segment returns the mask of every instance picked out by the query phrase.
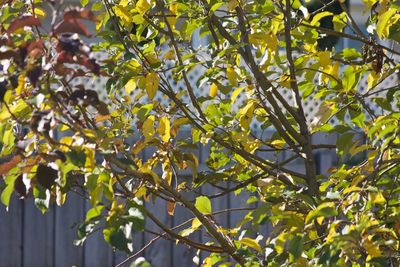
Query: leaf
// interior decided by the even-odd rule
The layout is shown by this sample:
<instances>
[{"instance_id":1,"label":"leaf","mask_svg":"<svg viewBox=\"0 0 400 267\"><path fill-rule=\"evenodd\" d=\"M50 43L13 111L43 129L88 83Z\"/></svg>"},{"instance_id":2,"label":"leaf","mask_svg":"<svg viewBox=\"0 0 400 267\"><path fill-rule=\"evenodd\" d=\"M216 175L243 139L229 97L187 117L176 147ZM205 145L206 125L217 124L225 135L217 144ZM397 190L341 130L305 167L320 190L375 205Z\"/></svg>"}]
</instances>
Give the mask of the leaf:
<instances>
[{"instance_id":1,"label":"leaf","mask_svg":"<svg viewBox=\"0 0 400 267\"><path fill-rule=\"evenodd\" d=\"M237 0L229 0L228 3L228 11L232 11L239 5L239 1Z\"/></svg>"},{"instance_id":2,"label":"leaf","mask_svg":"<svg viewBox=\"0 0 400 267\"><path fill-rule=\"evenodd\" d=\"M333 13L326 11L325 12L321 12L316 14L313 18L310 24L313 26L317 26L319 25L319 21L323 18L329 16L333 16Z\"/></svg>"},{"instance_id":3,"label":"leaf","mask_svg":"<svg viewBox=\"0 0 400 267\"><path fill-rule=\"evenodd\" d=\"M297 259L302 255L303 251L303 238L299 235L295 235L290 241L288 250L293 258L292 261L296 260Z\"/></svg>"},{"instance_id":4,"label":"leaf","mask_svg":"<svg viewBox=\"0 0 400 267\"><path fill-rule=\"evenodd\" d=\"M212 83L212 84L209 91L209 96L213 98L217 95L218 91L218 86L214 83Z\"/></svg>"},{"instance_id":5,"label":"leaf","mask_svg":"<svg viewBox=\"0 0 400 267\"><path fill-rule=\"evenodd\" d=\"M11 196L14 191L14 187L15 181L17 178L17 176L7 176L5 179L5 181L7 185L3 190L0 197L1 201L4 205L8 207L9 205L10 200Z\"/></svg>"},{"instance_id":6,"label":"leaf","mask_svg":"<svg viewBox=\"0 0 400 267\"><path fill-rule=\"evenodd\" d=\"M81 19L93 21L96 21L97 19L93 12L91 10L87 9L71 9L73 10L66 11L63 16L64 20Z\"/></svg>"},{"instance_id":7,"label":"leaf","mask_svg":"<svg viewBox=\"0 0 400 267\"><path fill-rule=\"evenodd\" d=\"M245 245L254 249L261 253L262 252L262 248L261 247L255 239L247 238L249 237L245 237L241 239L240 242L241 243L244 245Z\"/></svg>"},{"instance_id":8,"label":"leaf","mask_svg":"<svg viewBox=\"0 0 400 267\"><path fill-rule=\"evenodd\" d=\"M103 230L104 239L112 246L117 249L122 251L131 252L130 246L129 245L130 241L126 236L122 228L118 229L110 228L108 228Z\"/></svg>"},{"instance_id":9,"label":"leaf","mask_svg":"<svg viewBox=\"0 0 400 267\"><path fill-rule=\"evenodd\" d=\"M338 15L334 15L333 19L332 20L334 26L334 30L337 32L342 32L343 28L347 25L347 17L345 12L342 12L342 13Z\"/></svg>"},{"instance_id":10,"label":"leaf","mask_svg":"<svg viewBox=\"0 0 400 267\"><path fill-rule=\"evenodd\" d=\"M173 216L174 214L176 203L177 202L168 201L167 204L167 211L170 216Z\"/></svg>"},{"instance_id":11,"label":"leaf","mask_svg":"<svg viewBox=\"0 0 400 267\"><path fill-rule=\"evenodd\" d=\"M125 85L125 90L128 95L133 92L136 88L136 81L134 79L130 79Z\"/></svg>"},{"instance_id":12,"label":"leaf","mask_svg":"<svg viewBox=\"0 0 400 267\"><path fill-rule=\"evenodd\" d=\"M87 28L80 20L76 19L71 19L67 20L63 20L57 24L54 28L54 34L67 33L76 33L81 34L85 36L90 37L91 35Z\"/></svg>"},{"instance_id":13,"label":"leaf","mask_svg":"<svg viewBox=\"0 0 400 267\"><path fill-rule=\"evenodd\" d=\"M89 0L80 0L81 5L84 7L89 3Z\"/></svg>"},{"instance_id":14,"label":"leaf","mask_svg":"<svg viewBox=\"0 0 400 267\"><path fill-rule=\"evenodd\" d=\"M155 131L154 127L155 117L156 116L150 115L145 121L143 124L142 128L143 130L143 134L145 138L145 141L148 142L154 135Z\"/></svg>"},{"instance_id":15,"label":"leaf","mask_svg":"<svg viewBox=\"0 0 400 267\"><path fill-rule=\"evenodd\" d=\"M148 0L138 0L138 2L136 4L136 9L139 13L143 15L146 12L151 8L151 5Z\"/></svg>"},{"instance_id":16,"label":"leaf","mask_svg":"<svg viewBox=\"0 0 400 267\"><path fill-rule=\"evenodd\" d=\"M158 131L158 132L160 135L163 142L168 142L170 138L170 122L168 118L166 117L162 117L159 122Z\"/></svg>"},{"instance_id":17,"label":"leaf","mask_svg":"<svg viewBox=\"0 0 400 267\"><path fill-rule=\"evenodd\" d=\"M128 10L124 6L120 5L116 5L112 7L115 13L122 21L125 26L132 24L132 16Z\"/></svg>"},{"instance_id":18,"label":"leaf","mask_svg":"<svg viewBox=\"0 0 400 267\"><path fill-rule=\"evenodd\" d=\"M378 22L376 26L376 31L380 39L385 39L387 36L388 38L390 26L395 22L391 21L391 20L397 11L399 9L391 8L379 16L379 18Z\"/></svg>"},{"instance_id":19,"label":"leaf","mask_svg":"<svg viewBox=\"0 0 400 267\"><path fill-rule=\"evenodd\" d=\"M325 202L321 204L320 204L317 208L309 212L306 218L306 223L308 223L320 217L327 218L325 217L335 216L339 213L338 212L336 208L335 203L331 202Z\"/></svg>"},{"instance_id":20,"label":"leaf","mask_svg":"<svg viewBox=\"0 0 400 267\"><path fill-rule=\"evenodd\" d=\"M86 214L86 221L89 221L101 215L102 211L104 208L104 206L102 205L97 205L99 206L92 207Z\"/></svg>"},{"instance_id":21,"label":"leaf","mask_svg":"<svg viewBox=\"0 0 400 267\"><path fill-rule=\"evenodd\" d=\"M12 169L18 165L18 163L22 161L22 157L19 155L11 155L7 156L0 158L0 175L4 175L6 174Z\"/></svg>"},{"instance_id":22,"label":"leaf","mask_svg":"<svg viewBox=\"0 0 400 267\"><path fill-rule=\"evenodd\" d=\"M41 22L38 18L31 16L24 16L24 17L17 19L12 22L7 30L7 33L10 34L14 32L18 29L22 28L26 26L41 26Z\"/></svg>"},{"instance_id":23,"label":"leaf","mask_svg":"<svg viewBox=\"0 0 400 267\"><path fill-rule=\"evenodd\" d=\"M159 86L160 78L158 74L154 72L151 72L147 74L145 78L145 88L149 98L152 100L155 96Z\"/></svg>"},{"instance_id":24,"label":"leaf","mask_svg":"<svg viewBox=\"0 0 400 267\"><path fill-rule=\"evenodd\" d=\"M212 213L211 201L205 196L200 196L196 198L195 207L202 213L207 215Z\"/></svg>"},{"instance_id":25,"label":"leaf","mask_svg":"<svg viewBox=\"0 0 400 267\"><path fill-rule=\"evenodd\" d=\"M226 70L227 76L230 83L231 84L234 86L236 86L238 83L238 75L233 67L229 66L228 66Z\"/></svg>"},{"instance_id":26,"label":"leaf","mask_svg":"<svg viewBox=\"0 0 400 267\"><path fill-rule=\"evenodd\" d=\"M249 101L245 107L239 110L238 115L239 113L239 120L240 124L244 129L248 130L250 126L250 124L253 118L255 108L255 104L253 101Z\"/></svg>"},{"instance_id":27,"label":"leaf","mask_svg":"<svg viewBox=\"0 0 400 267\"><path fill-rule=\"evenodd\" d=\"M45 188L47 189L51 189L51 187L55 184L55 180L59 177L59 173L58 170L54 169L54 168L47 165L41 164L39 164L36 171L36 178L39 184Z\"/></svg>"}]
</instances>

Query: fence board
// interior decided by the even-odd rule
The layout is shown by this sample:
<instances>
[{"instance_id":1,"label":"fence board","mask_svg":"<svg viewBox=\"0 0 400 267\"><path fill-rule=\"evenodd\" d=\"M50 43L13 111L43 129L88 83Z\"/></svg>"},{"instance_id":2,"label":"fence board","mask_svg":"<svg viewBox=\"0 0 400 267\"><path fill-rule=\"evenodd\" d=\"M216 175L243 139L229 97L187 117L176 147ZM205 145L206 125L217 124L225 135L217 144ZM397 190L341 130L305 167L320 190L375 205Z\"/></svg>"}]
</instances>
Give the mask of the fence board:
<instances>
[{"instance_id":1,"label":"fence board","mask_svg":"<svg viewBox=\"0 0 400 267\"><path fill-rule=\"evenodd\" d=\"M0 267L17 267L22 266L22 252L23 248L22 244L23 230L22 226L23 210L22 202L13 196L10 202L9 211L7 211L4 205L0 204L0 234L1 238L0 245Z\"/></svg>"},{"instance_id":2,"label":"fence board","mask_svg":"<svg viewBox=\"0 0 400 267\"><path fill-rule=\"evenodd\" d=\"M144 251L144 257L154 266L163 266L167 267L174 266L172 263L172 242L161 238L154 243L148 248ZM165 226L171 227L172 223L171 218L167 213L167 206L165 200L157 198L154 203L150 202L146 202L146 208L162 222ZM148 230L153 231L158 233L163 231L156 225L150 220L146 220L145 228ZM146 233L144 237L144 243L146 244L156 236Z\"/></svg>"},{"instance_id":3,"label":"fence board","mask_svg":"<svg viewBox=\"0 0 400 267\"><path fill-rule=\"evenodd\" d=\"M196 256L196 249L191 248L184 244L175 245L175 242L173 245L173 262L172 266L188 266L186 267L196 266L192 259ZM193 218L193 214L186 209L180 205L177 205L175 209L175 215L173 218L173 225L175 226L180 224L192 218ZM198 232L195 232L188 237L193 240L198 242L200 240L200 236ZM194 199L195 197L194 193L189 192L182 195L188 199ZM188 227L192 224L191 223L185 227L181 228L184 229Z\"/></svg>"},{"instance_id":4,"label":"fence board","mask_svg":"<svg viewBox=\"0 0 400 267\"><path fill-rule=\"evenodd\" d=\"M24 203L24 212L23 225L24 229L23 246L23 266L29 267L36 266L50 267L54 265L54 221L55 209L56 207L52 206L47 213L43 215L41 211L35 206L33 199L27 199Z\"/></svg>"},{"instance_id":5,"label":"fence board","mask_svg":"<svg viewBox=\"0 0 400 267\"><path fill-rule=\"evenodd\" d=\"M28 200L24 203L13 197L10 208L10 212L6 212L4 206L0 207L0 263L0 267L12 267L73 266L82 267L101 266L114 266L126 259L127 254L119 252L113 252L109 246L104 242L101 231L89 237L84 247L75 247L72 243L76 236L76 224L83 221L86 208L85 203L80 197L74 194L69 194L66 203L63 207L51 208L50 212L44 216L34 206L32 200ZM196 266L193 259L197 251L181 244L176 245L172 242L165 240L158 240L141 254L156 267L183 266ZM177 205L174 218L167 215L166 201L159 199L152 203L146 203L146 207L150 209L165 225L172 227L194 216L184 208ZM237 195L230 194L212 201L213 212L228 208L256 206L263 203L246 204L249 193ZM242 220L247 211L233 212L216 215L215 218L222 227L234 227ZM326 149L318 151L320 170L324 170L335 164L335 153L331 150ZM155 236L151 234L133 233L134 252L142 247ZM198 156L201 170L206 170L205 162L209 155L210 145L200 147L199 151L193 151ZM269 153L257 153L260 158L281 161L290 157L292 153L283 153L276 155ZM336 137L317 136L312 138L314 143L334 143ZM286 167L298 171L304 171L302 160L295 160ZM206 242L211 238L206 234L195 233L189 237L196 241ZM201 194L212 195L221 191L211 186L204 186L201 190ZM271 231L271 224L261 226L258 232L266 237ZM162 232L159 227L147 220L146 229L156 232ZM146 150L141 154L142 158L149 158L154 151ZM195 193L185 193L186 198L195 199ZM190 171L184 171L179 174L183 176L192 175ZM200 264L205 257L208 253L200 253ZM234 184L222 183L222 187L236 186ZM181 138L188 138L187 134L183 134ZM252 236L256 233L248 233ZM125 266L129 266L128 262Z\"/></svg>"},{"instance_id":6,"label":"fence board","mask_svg":"<svg viewBox=\"0 0 400 267\"><path fill-rule=\"evenodd\" d=\"M84 251L82 247L73 246L73 242L77 236L77 225L84 220L84 200L79 196L73 193L69 193L67 196L66 203L61 207L57 207L56 211L55 226L55 266L60 267L68 267L75 266L79 267L84 265Z\"/></svg>"}]
</instances>

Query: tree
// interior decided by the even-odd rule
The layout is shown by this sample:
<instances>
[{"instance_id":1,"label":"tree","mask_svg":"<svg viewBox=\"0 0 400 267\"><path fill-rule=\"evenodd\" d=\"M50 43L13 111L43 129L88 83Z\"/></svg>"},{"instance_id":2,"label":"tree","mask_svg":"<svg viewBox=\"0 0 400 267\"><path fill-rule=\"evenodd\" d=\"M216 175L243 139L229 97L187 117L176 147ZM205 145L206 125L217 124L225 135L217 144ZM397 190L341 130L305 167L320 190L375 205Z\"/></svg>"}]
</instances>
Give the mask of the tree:
<instances>
[{"instance_id":1,"label":"tree","mask_svg":"<svg viewBox=\"0 0 400 267\"><path fill-rule=\"evenodd\" d=\"M328 266L395 266L400 263L399 143L398 83L388 88L380 86L387 80L398 78L399 11L395 2L379 0L363 1L369 17L365 22L369 35L365 36L346 7L340 15L325 11L335 0L326 3L311 13L298 1L237 1L204 0L194 1L129 0L95 2L81 1L83 8L61 9L52 1L0 1L1 119L2 146L0 172L3 176L1 200L6 206L14 192L21 197L34 197L36 204L44 213L51 203L64 204L68 192L74 191L87 198L92 206L78 232L78 243L98 227L102 227L105 240L117 249L129 251L131 245L130 230L143 231L144 220L152 220L162 231L157 238L167 238L211 254L204 261L204 267L231 261L243 266L309 265ZM250 201L259 201L258 207L250 209L236 229L225 229L213 216L220 211L212 210L211 199L241 191L254 193ZM143 203L156 197L168 203L168 213L172 215L177 204L193 213L193 219L178 229L167 228ZM350 47L342 50L318 50L318 40L326 35L354 40L362 44L362 52ZM322 149L334 149L339 164L318 174L314 154ZM77 84L77 77L107 77L106 87L101 89L107 96L105 101L83 83ZM197 158L190 148L210 144L207 170L199 171ZM243 230L245 225L255 233L259 224L273 224L273 233L260 239ZM310 121L305 115L304 102L319 99L318 114ZM316 134L339 134L336 144L311 142ZM196 30L210 41L205 47L194 47L190 42ZM260 151L278 155L284 152L292 155L283 162L259 156ZM200 230L210 237L210 242L202 243L192 240L190 234ZM210 184L221 191L213 195L201 194L199 189ZM141 159L139 152L150 147L156 152L147 160ZM189 75L195 69L203 73L194 86L190 81ZM192 177L184 182L177 177L183 169L192 171ZM332 17L333 29L320 26L320 20ZM294 160L302 161L303 171L295 171L290 167ZM179 134L186 126L191 128L191 138L182 138ZM368 89L360 91L360 80L368 76ZM92 57L92 52L101 52L106 58L100 62ZM270 135L263 134L250 127L255 122ZM282 96L285 89L293 94L293 101ZM185 191L200 194L194 199L187 198ZM238 94L246 100L236 108ZM197 96L198 88L208 91L205 96ZM182 89L170 84L171 80L183 84ZM51 28L43 22L44 17L51 18ZM370 103L378 104L379 110L371 110ZM160 103L159 98L168 98L168 104ZM361 154L362 160L350 161ZM133 135L139 139L131 143Z\"/></svg>"}]
</instances>

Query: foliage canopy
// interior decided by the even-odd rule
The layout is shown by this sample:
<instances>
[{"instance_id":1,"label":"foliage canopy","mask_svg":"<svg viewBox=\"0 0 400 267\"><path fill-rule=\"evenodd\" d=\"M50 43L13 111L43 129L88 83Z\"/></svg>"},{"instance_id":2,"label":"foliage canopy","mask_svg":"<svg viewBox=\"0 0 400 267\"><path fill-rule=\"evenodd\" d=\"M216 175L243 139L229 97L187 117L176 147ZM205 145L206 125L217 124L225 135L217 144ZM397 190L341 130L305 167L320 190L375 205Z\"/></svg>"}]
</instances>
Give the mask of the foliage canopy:
<instances>
[{"instance_id":1,"label":"foliage canopy","mask_svg":"<svg viewBox=\"0 0 400 267\"><path fill-rule=\"evenodd\" d=\"M90 202L91 207L78 230L78 244L100 226L106 241L116 249L130 251L132 247L131 230L143 232L145 219L154 221L168 238L209 253L203 266L228 266L229 259L242 266L315 266L395 266L400 263L400 245L399 126L400 122L398 84L382 88L385 81L398 78L400 13L396 1L363 0L368 19L359 26L343 1L323 1L323 5L309 12L301 1L240 0L136 0L81 1L81 8L62 9L53 1L0 0L0 108L2 203L7 206L13 192L22 198L33 197L38 208L45 212L51 203L64 204L70 191L78 192ZM238 192L251 192L250 202L258 202L235 228L225 228L215 218L211 200ZM142 203L156 199L166 200L169 214L173 217L176 204L192 212L193 219L179 229L169 229ZM320 39L327 35L357 41L362 49L321 50ZM319 151L328 149L337 156L338 165L318 172L314 155ZM203 145L210 145L206 169L199 171L199 160L193 151ZM81 77L100 77L107 80L105 88L90 89ZM318 100L317 115L311 120L306 117L304 102ZM339 135L334 143L313 143L312 136ZM202 243L192 240L190 234L201 230L209 236L209 242ZM258 226L270 223L274 230L267 236L257 236ZM214 195L197 193L210 184L220 191ZM154 153L147 159L140 157L142 150L151 148ZM207 44L198 47L192 40L198 34ZM367 76L368 88L360 92L360 81ZM201 74L194 84L189 77L194 70ZM330 17L330 28L322 26L320 21ZM177 179L186 169L192 174L185 179ZM293 161L301 162L302 170L291 168ZM338 12L329 12L331 4L341 7ZM185 192L201 194L192 200ZM293 100L283 96L285 91L292 92ZM190 138L180 134L190 129ZM375 103L380 109L371 109L370 103ZM291 155L282 161L278 155ZM94 59L96 53L102 56L102 60ZM254 131L253 123L259 124L259 129ZM238 103L238 95L246 100ZM367 36L360 28L367 28ZM99 97L99 89L106 98Z\"/></svg>"}]
</instances>

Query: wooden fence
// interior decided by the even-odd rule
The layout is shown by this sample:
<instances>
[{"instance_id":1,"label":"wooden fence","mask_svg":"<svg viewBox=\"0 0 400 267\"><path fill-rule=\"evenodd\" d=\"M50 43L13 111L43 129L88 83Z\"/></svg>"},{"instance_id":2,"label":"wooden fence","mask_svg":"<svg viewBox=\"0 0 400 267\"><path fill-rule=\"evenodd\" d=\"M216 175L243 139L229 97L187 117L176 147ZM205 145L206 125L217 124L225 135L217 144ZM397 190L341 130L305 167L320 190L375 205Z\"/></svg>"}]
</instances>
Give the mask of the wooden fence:
<instances>
[{"instance_id":1,"label":"wooden fence","mask_svg":"<svg viewBox=\"0 0 400 267\"><path fill-rule=\"evenodd\" d=\"M44 215L35 207L32 199L24 200L19 200L13 197L8 213L2 205L0 209L0 267L69 267L73 266L82 267L91 267L114 266L124 260L128 256L122 253L113 251L105 242L100 231L89 237L83 246L74 246L73 242L76 237L78 223L83 221L85 217L85 211L89 210L89 205L79 196L69 193L65 205L61 207L51 207L49 212ZM143 252L141 256L145 257L154 267L181 267L197 266L193 261L197 251L180 244L165 240L158 240ZM175 211L175 216L171 217L167 213L165 201L155 201L155 203L146 203L147 207L154 212L164 224L173 227L193 217L188 211L178 206ZM213 210L216 211L230 208L249 207L246 203L249 195L241 194L237 195L231 194L212 201ZM233 227L241 220L246 212L239 211L216 215L216 219L222 226ZM323 150L316 155L319 171L327 170L334 163L334 153L328 150ZM150 234L134 233L133 238L135 252L146 244L155 236ZM204 169L204 163L207 158L208 148L203 146L198 152L200 164ZM146 221L146 229L156 232L160 232L159 228L149 221ZM262 225L259 232L265 236L271 231L270 226ZM191 238L200 241L207 240L208 236L195 233ZM214 188L208 187L201 192L210 194L219 191ZM292 163L291 168L299 170L301 161ZM283 153L279 156L281 161L289 156ZM325 135L317 138L327 144ZM199 254L200 263L206 254ZM149 157L148 152L144 151L142 157ZM270 158L271 154L264 154L263 158ZM193 199L196 195L186 195ZM257 206L257 202L250 205Z\"/></svg>"}]
</instances>

